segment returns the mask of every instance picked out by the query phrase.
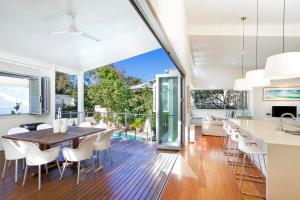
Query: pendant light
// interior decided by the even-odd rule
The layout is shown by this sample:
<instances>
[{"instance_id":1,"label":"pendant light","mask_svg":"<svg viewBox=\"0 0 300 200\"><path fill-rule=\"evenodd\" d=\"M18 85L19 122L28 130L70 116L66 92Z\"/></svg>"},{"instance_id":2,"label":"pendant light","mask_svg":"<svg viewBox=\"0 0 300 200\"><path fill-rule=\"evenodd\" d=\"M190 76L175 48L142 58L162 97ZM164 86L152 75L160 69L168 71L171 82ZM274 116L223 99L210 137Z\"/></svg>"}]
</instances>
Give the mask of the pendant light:
<instances>
[{"instance_id":1,"label":"pendant light","mask_svg":"<svg viewBox=\"0 0 300 200\"><path fill-rule=\"evenodd\" d=\"M234 82L234 90L237 91L246 91L251 89L247 84L245 79L243 78L244 74L244 62L245 46L245 41L244 26L245 20L248 18L244 17L241 17L241 19L243 23L243 32L242 49L242 75L241 79L236 79Z\"/></svg>"},{"instance_id":2,"label":"pendant light","mask_svg":"<svg viewBox=\"0 0 300 200\"><path fill-rule=\"evenodd\" d=\"M300 52L285 52L285 17L286 7L285 0L283 0L284 5L283 8L283 36L282 40L283 44L283 53L277 54L269 57L267 60L266 64L264 77L272 80L273 79L284 79L295 78L300 77Z\"/></svg>"},{"instance_id":3,"label":"pendant light","mask_svg":"<svg viewBox=\"0 0 300 200\"><path fill-rule=\"evenodd\" d=\"M259 10L259 6L258 1L260 0L257 0L257 14L256 39L256 69L247 72L245 77L247 85L250 87L262 87L269 86L270 84L270 80L265 78L264 77L264 69L258 69L258 25L259 13L258 15Z\"/></svg>"}]
</instances>

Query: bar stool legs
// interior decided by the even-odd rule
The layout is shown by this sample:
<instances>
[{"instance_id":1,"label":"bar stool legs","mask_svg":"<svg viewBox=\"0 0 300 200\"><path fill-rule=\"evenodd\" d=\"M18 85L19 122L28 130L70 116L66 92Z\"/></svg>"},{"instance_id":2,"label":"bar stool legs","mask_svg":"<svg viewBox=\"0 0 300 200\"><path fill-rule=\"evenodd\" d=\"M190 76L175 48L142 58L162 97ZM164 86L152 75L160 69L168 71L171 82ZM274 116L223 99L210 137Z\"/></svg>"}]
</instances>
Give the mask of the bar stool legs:
<instances>
[{"instance_id":1,"label":"bar stool legs","mask_svg":"<svg viewBox=\"0 0 300 200\"><path fill-rule=\"evenodd\" d=\"M243 194L257 197L262 198L266 199L265 198L267 197L260 195L256 194L243 191L243 181L248 181L260 183L266 183L263 181L253 180L249 179L245 179L244 176L250 176L245 173L245 166L246 158L247 154L245 153L243 157L243 161L242 168L240 174L240 178L239 176L240 181L239 186L240 184L240 193ZM258 176L260 177L255 177L258 178L263 178L263 176ZM258 155L258 160L260 160L259 155L260 154L256 154ZM260 165L260 170L262 170L261 167ZM262 153L263 157L265 156ZM262 173L262 171L259 172ZM236 166L235 167L236 169Z\"/></svg>"}]
</instances>

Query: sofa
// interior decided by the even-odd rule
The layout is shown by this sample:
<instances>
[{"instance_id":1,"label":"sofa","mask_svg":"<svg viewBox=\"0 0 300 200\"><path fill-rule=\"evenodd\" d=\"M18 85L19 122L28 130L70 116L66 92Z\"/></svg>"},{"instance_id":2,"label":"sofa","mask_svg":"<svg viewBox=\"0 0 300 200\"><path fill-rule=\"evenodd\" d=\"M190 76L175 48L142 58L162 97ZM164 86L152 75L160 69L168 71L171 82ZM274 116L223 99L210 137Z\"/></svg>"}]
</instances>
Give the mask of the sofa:
<instances>
[{"instance_id":1,"label":"sofa","mask_svg":"<svg viewBox=\"0 0 300 200\"><path fill-rule=\"evenodd\" d=\"M225 134L224 130L223 129L223 124L222 120L225 120L223 119L217 118L213 116L207 116L203 118L202 127L202 131L203 135L218 136L224 136Z\"/></svg>"}]
</instances>

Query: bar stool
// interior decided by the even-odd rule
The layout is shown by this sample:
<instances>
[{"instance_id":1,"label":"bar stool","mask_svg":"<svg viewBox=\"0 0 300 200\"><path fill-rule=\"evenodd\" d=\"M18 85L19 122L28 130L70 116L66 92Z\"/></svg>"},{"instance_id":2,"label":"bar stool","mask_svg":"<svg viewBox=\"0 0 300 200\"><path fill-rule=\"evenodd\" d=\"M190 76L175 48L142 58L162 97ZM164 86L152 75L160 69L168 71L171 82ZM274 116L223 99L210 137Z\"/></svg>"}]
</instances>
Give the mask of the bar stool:
<instances>
[{"instance_id":1,"label":"bar stool","mask_svg":"<svg viewBox=\"0 0 300 200\"><path fill-rule=\"evenodd\" d=\"M222 127L225 133L222 137L222 147L224 154L226 150L226 145L228 136L227 131L228 121L226 120L222 120L223 126L224 127Z\"/></svg>"},{"instance_id":2,"label":"bar stool","mask_svg":"<svg viewBox=\"0 0 300 200\"><path fill-rule=\"evenodd\" d=\"M231 125L227 124L226 131L227 136L226 140L225 155L225 161L231 164L233 164L233 162L228 159L231 157L235 157L236 153L238 149L237 147L238 139L236 136L235 132L239 130L235 127Z\"/></svg>"},{"instance_id":3,"label":"bar stool","mask_svg":"<svg viewBox=\"0 0 300 200\"><path fill-rule=\"evenodd\" d=\"M242 156L243 156L243 151L242 153L238 147L239 147L239 144L242 137L247 143L248 144L256 144L255 140L251 135L246 133L246 132L238 130L239 129L232 129L231 132L231 139L234 143L234 150L235 150L233 155L231 156L235 157L235 161L233 165L233 173L236 175L241 175L236 172L236 167L238 166L242 166L243 164L242 162L238 162L239 157ZM244 167L248 167L253 168L254 166L254 165L250 163L251 164L244 164ZM253 160L255 159L252 159L252 155L251 154L251 159Z\"/></svg>"},{"instance_id":4,"label":"bar stool","mask_svg":"<svg viewBox=\"0 0 300 200\"><path fill-rule=\"evenodd\" d=\"M249 195L262 198L265 198L265 196L258 195L253 193L243 191L242 188L243 181L248 181L260 183L265 183L265 182L261 180L257 180L259 177L259 179L263 179L261 163L260 162L260 156L263 158L264 164L266 168L265 159L265 155L267 155L267 154L261 146L260 147L258 143L253 142L253 140L248 140L244 137L240 136L239 139L238 146L238 155L241 151L243 154L243 159L241 171L239 179L240 179L240 190L241 194ZM258 163L260 172L260 176L257 176L246 174L245 171L246 155L247 156L251 157L254 162L254 158L255 154L258 158ZM235 168L235 172L236 174L236 170L238 161L238 156L237 154ZM251 177L251 179L245 179L244 176Z\"/></svg>"}]
</instances>

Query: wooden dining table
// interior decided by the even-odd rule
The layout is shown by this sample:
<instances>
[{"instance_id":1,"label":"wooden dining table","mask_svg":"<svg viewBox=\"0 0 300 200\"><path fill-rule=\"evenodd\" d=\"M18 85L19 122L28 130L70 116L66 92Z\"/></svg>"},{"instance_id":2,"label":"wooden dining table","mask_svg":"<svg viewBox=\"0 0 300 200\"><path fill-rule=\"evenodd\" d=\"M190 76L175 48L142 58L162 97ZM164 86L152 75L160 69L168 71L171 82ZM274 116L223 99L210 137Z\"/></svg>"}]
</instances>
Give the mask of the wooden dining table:
<instances>
[{"instance_id":1,"label":"wooden dining table","mask_svg":"<svg viewBox=\"0 0 300 200\"><path fill-rule=\"evenodd\" d=\"M48 129L33 131L18 134L1 136L3 137L2 138L13 140L17 140L35 143L39 144L41 150L49 149L52 145L54 145L62 143L68 141L72 141L73 147L73 148L77 148L79 144L79 138L82 137L104 131L106 129L100 128L93 128L69 126L67 132L65 133L54 133L52 128Z\"/></svg>"}]
</instances>

